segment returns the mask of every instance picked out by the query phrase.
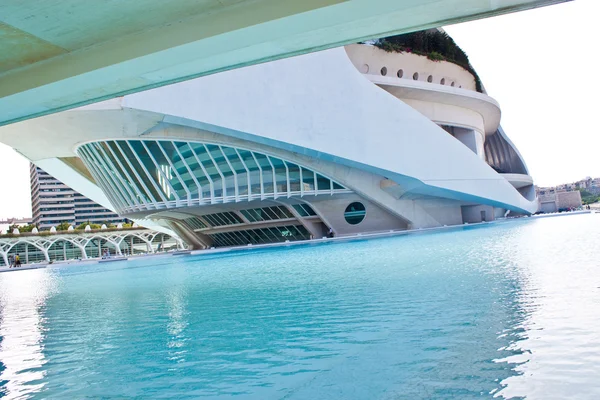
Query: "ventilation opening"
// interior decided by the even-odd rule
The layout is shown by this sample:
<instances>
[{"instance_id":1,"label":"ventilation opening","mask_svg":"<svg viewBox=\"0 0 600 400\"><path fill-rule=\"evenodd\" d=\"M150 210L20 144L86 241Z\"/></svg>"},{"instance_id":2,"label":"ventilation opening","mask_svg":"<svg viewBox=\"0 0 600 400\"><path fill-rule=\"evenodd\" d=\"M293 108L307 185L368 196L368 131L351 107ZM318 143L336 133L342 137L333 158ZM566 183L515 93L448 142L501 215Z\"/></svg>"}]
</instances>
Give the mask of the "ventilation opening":
<instances>
[{"instance_id":1,"label":"ventilation opening","mask_svg":"<svg viewBox=\"0 0 600 400\"><path fill-rule=\"evenodd\" d=\"M382 67L380 71L382 76L386 76L387 74L387 69L386 67Z\"/></svg>"},{"instance_id":2,"label":"ventilation opening","mask_svg":"<svg viewBox=\"0 0 600 400\"><path fill-rule=\"evenodd\" d=\"M413 75L413 80L417 80L419 79L419 75L416 71Z\"/></svg>"},{"instance_id":3,"label":"ventilation opening","mask_svg":"<svg viewBox=\"0 0 600 400\"><path fill-rule=\"evenodd\" d=\"M397 76L398 78L402 78L403 76L403 71L404 70L400 69L397 72Z\"/></svg>"},{"instance_id":4,"label":"ventilation opening","mask_svg":"<svg viewBox=\"0 0 600 400\"><path fill-rule=\"evenodd\" d=\"M440 81L441 86L442 85L445 85L445 78L442 78Z\"/></svg>"},{"instance_id":5,"label":"ventilation opening","mask_svg":"<svg viewBox=\"0 0 600 400\"><path fill-rule=\"evenodd\" d=\"M433 79L432 75L429 75L427 79L427 82L432 83Z\"/></svg>"}]
</instances>

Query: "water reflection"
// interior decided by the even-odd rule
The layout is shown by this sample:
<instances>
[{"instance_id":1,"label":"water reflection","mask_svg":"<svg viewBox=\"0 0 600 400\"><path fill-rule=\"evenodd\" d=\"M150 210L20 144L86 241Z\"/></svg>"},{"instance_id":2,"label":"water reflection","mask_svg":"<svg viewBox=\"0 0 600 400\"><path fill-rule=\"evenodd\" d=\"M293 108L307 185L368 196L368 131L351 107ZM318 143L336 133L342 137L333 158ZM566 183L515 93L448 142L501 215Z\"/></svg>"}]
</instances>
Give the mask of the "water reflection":
<instances>
[{"instance_id":1,"label":"water reflection","mask_svg":"<svg viewBox=\"0 0 600 400\"><path fill-rule=\"evenodd\" d=\"M600 229L597 217L583 216L465 228L462 232L447 232L323 246L313 246L208 257L168 257L72 268L0 274L0 398L101 398L109 393L118 398L212 398L233 397L247 399L447 399L512 398L541 399L565 398L600 399L597 382L600 348L600 267L597 257Z\"/></svg>"},{"instance_id":2,"label":"water reflection","mask_svg":"<svg viewBox=\"0 0 600 400\"><path fill-rule=\"evenodd\" d=\"M44 311L46 299L55 287L55 282L48 273L40 271L25 271L0 274L0 397L8 399L21 399L28 398L43 388L46 383L43 379L46 375L43 366L47 362L44 355L44 332L45 328Z\"/></svg>"},{"instance_id":3,"label":"water reflection","mask_svg":"<svg viewBox=\"0 0 600 400\"><path fill-rule=\"evenodd\" d=\"M186 337L186 329L189 324L188 317L189 312L187 309L186 289L184 285L186 276L182 269L171 271L169 278L171 282L170 288L165 294L168 312L167 332L168 336L168 341L167 346L169 350L169 360L179 364L185 362L186 348L185 350L186 342L190 339ZM176 365L172 370L177 369Z\"/></svg>"},{"instance_id":4,"label":"water reflection","mask_svg":"<svg viewBox=\"0 0 600 400\"><path fill-rule=\"evenodd\" d=\"M554 399L576 398L581 399L600 399L600 318L600 262L599 256L600 231L598 218L581 216L548 220L541 220L535 225L524 225L519 235L520 240L509 255L517 261L522 288L518 294L518 302L523 314L522 322L513 326L511 344L506 348L514 354L496 361L515 364L515 374L502 382L503 388L496 395L503 398Z\"/></svg>"}]
</instances>

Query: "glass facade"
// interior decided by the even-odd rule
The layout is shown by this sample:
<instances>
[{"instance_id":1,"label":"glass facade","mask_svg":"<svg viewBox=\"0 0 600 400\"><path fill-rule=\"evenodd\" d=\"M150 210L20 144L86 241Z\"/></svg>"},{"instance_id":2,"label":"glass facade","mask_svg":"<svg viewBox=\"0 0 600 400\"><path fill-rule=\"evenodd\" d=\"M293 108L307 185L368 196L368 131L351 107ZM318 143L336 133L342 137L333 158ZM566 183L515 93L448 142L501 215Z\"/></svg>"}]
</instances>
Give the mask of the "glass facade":
<instances>
[{"instance_id":1,"label":"glass facade","mask_svg":"<svg viewBox=\"0 0 600 400\"><path fill-rule=\"evenodd\" d=\"M288 225L276 227L235 231L210 234L208 235L213 239L215 247L234 246L244 246L250 244L254 245L289 241L306 240L310 239L310 234L303 225Z\"/></svg>"},{"instance_id":2,"label":"glass facade","mask_svg":"<svg viewBox=\"0 0 600 400\"><path fill-rule=\"evenodd\" d=\"M300 216L305 217L315 216L317 215L315 211L307 204L296 204L292 206Z\"/></svg>"},{"instance_id":3,"label":"glass facade","mask_svg":"<svg viewBox=\"0 0 600 400\"><path fill-rule=\"evenodd\" d=\"M328 178L314 171L289 161L256 152L243 149L206 143L158 140L117 140L85 144L78 148L78 154L119 213L126 214L131 212L207 204L213 204L271 198L341 193L350 193L350 191Z\"/></svg>"},{"instance_id":4,"label":"glass facade","mask_svg":"<svg viewBox=\"0 0 600 400\"><path fill-rule=\"evenodd\" d=\"M247 219L251 222L256 222L276 220L285 219L290 219L294 218L293 214L284 206L276 206L272 207L257 208L246 210L241 210L241 212L244 216Z\"/></svg>"}]
</instances>

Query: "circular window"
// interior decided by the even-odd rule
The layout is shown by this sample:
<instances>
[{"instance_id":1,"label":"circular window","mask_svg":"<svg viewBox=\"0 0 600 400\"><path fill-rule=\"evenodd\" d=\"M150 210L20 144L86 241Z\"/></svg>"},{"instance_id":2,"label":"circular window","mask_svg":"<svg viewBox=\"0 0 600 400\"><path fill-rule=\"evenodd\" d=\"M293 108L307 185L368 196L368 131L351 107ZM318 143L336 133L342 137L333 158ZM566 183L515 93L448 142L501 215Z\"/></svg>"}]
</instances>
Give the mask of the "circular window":
<instances>
[{"instance_id":1,"label":"circular window","mask_svg":"<svg viewBox=\"0 0 600 400\"><path fill-rule=\"evenodd\" d=\"M400 69L397 72L397 76L398 78L402 78L403 76L403 71L404 70Z\"/></svg>"},{"instance_id":2,"label":"circular window","mask_svg":"<svg viewBox=\"0 0 600 400\"><path fill-rule=\"evenodd\" d=\"M382 67L380 71L382 76L388 75L387 74L387 69L386 67Z\"/></svg>"},{"instance_id":3,"label":"circular window","mask_svg":"<svg viewBox=\"0 0 600 400\"><path fill-rule=\"evenodd\" d=\"M453 88L455 86L455 82L452 82L451 85Z\"/></svg>"},{"instance_id":4,"label":"circular window","mask_svg":"<svg viewBox=\"0 0 600 400\"><path fill-rule=\"evenodd\" d=\"M369 65L367 64L363 64L360 70L360 72L365 73L365 74L369 72Z\"/></svg>"},{"instance_id":5,"label":"circular window","mask_svg":"<svg viewBox=\"0 0 600 400\"><path fill-rule=\"evenodd\" d=\"M441 86L442 85L445 85L445 78L442 78L440 81Z\"/></svg>"},{"instance_id":6,"label":"circular window","mask_svg":"<svg viewBox=\"0 0 600 400\"><path fill-rule=\"evenodd\" d=\"M358 224L364 220L366 213L365 207L362 203L358 202L353 202L345 208L344 217L349 224L354 225Z\"/></svg>"},{"instance_id":7,"label":"circular window","mask_svg":"<svg viewBox=\"0 0 600 400\"><path fill-rule=\"evenodd\" d=\"M432 83L433 79L432 75L429 75L427 79L427 82Z\"/></svg>"},{"instance_id":8,"label":"circular window","mask_svg":"<svg viewBox=\"0 0 600 400\"><path fill-rule=\"evenodd\" d=\"M416 71L413 75L413 80L417 80L419 79L419 75Z\"/></svg>"}]
</instances>

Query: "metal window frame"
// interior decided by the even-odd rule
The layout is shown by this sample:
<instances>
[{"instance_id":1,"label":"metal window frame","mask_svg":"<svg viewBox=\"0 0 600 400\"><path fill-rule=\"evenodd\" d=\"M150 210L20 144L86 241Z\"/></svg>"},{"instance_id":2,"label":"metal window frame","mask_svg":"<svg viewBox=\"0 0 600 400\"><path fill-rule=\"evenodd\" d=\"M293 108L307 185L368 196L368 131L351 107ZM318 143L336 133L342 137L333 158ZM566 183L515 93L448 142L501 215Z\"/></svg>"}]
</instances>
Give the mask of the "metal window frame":
<instances>
[{"instance_id":1,"label":"metal window frame","mask_svg":"<svg viewBox=\"0 0 600 400\"><path fill-rule=\"evenodd\" d=\"M88 158L92 161L92 166L96 169L97 173L100 178L99 182L103 183L105 187L105 191L107 195L111 201L117 209L122 210L127 208L127 204L123 203L123 199L119 200L119 197L114 189L114 184L110 184L111 180L102 170L103 166L101 162L97 158L97 154L94 154L93 149L93 144L91 144L84 149L87 154Z\"/></svg>"},{"instance_id":2,"label":"metal window frame","mask_svg":"<svg viewBox=\"0 0 600 400\"><path fill-rule=\"evenodd\" d=\"M136 160L148 178L154 188L165 203L167 203L171 200L166 199L162 190L157 184L157 183L153 177L149 172L137 153L131 144L129 140L125 140L125 142L128 146L132 152ZM143 142L142 140L138 142Z\"/></svg>"},{"instance_id":3,"label":"metal window frame","mask_svg":"<svg viewBox=\"0 0 600 400\"><path fill-rule=\"evenodd\" d=\"M234 149L242 164L246 171L247 183L247 200L250 201L252 192L251 187L251 182L250 171L243 158L236 147Z\"/></svg>"},{"instance_id":4,"label":"metal window frame","mask_svg":"<svg viewBox=\"0 0 600 400\"><path fill-rule=\"evenodd\" d=\"M107 141L106 145L109 151L118 164L122 172L128 179L131 182L129 186L136 192L135 195L132 191L132 195L138 198L134 199L137 205L139 210L141 210L143 205L145 205L144 198L141 194L138 187L137 188L137 183L131 176L119 159L119 158L116 154L112 148L111 143ZM111 142L117 147L116 140Z\"/></svg>"},{"instance_id":5,"label":"metal window frame","mask_svg":"<svg viewBox=\"0 0 600 400\"><path fill-rule=\"evenodd\" d=\"M159 174L162 175L166 183L171 189L175 198L176 205L181 205L181 200L177 192L172 185L169 177L167 177L154 156L146 144L147 140L140 140L142 145L148 154L151 160L154 164ZM156 143L158 141L151 141ZM167 195L167 193L164 194ZM161 182L156 182L159 183Z\"/></svg>"},{"instance_id":6,"label":"metal window frame","mask_svg":"<svg viewBox=\"0 0 600 400\"><path fill-rule=\"evenodd\" d=\"M215 204L216 202L214 188L214 183L203 164L200 160L197 154L195 149L193 147L190 142L186 142L186 143L190 149L192 154L198 163L203 172L204 176L206 177L209 182L210 200L210 204ZM202 144L198 143L196 143L200 145Z\"/></svg>"},{"instance_id":7,"label":"metal window frame","mask_svg":"<svg viewBox=\"0 0 600 400\"><path fill-rule=\"evenodd\" d=\"M223 203L227 202L226 201L227 194L226 181L224 176L218 164L214 159L214 158L211 153L206 144L203 143L203 146L210 160L213 164L214 165L217 172L221 178L221 186Z\"/></svg>"},{"instance_id":8,"label":"metal window frame","mask_svg":"<svg viewBox=\"0 0 600 400\"><path fill-rule=\"evenodd\" d=\"M113 163L101 144L97 146L104 155L105 159L109 162L115 172L115 174L120 181L122 186L129 195L130 199L128 206L131 207L133 202L137 209L141 211L140 205L134 195L129 188L129 186L125 181L122 176L121 169L115 167L115 164ZM114 157L114 154L111 150L111 153L117 162L116 157ZM109 146L106 142L102 142L107 146L108 148Z\"/></svg>"},{"instance_id":9,"label":"metal window frame","mask_svg":"<svg viewBox=\"0 0 600 400\"><path fill-rule=\"evenodd\" d=\"M98 143L92 143L88 148L88 152L93 156L98 164L99 170L102 174L106 183L108 183L108 189L112 191L114 196L122 202L122 206L119 208L123 209L128 208L130 205L122 194L120 190L114 190L120 186L117 182L117 179L110 173L109 168L102 158L98 152L96 147L100 147Z\"/></svg>"},{"instance_id":10,"label":"metal window frame","mask_svg":"<svg viewBox=\"0 0 600 400\"><path fill-rule=\"evenodd\" d=\"M233 167L228 157L223 150L222 146L221 145L217 145L218 148L221 153L226 161L227 164L231 171L232 171L234 180L234 191L235 201L238 202L240 201L239 196L238 178L236 170Z\"/></svg>"},{"instance_id":11,"label":"metal window frame","mask_svg":"<svg viewBox=\"0 0 600 400\"><path fill-rule=\"evenodd\" d=\"M161 142L162 141L154 141L156 142L158 147L161 151L172 169L177 177L177 178L184 189L186 193L188 206L192 206L191 197L191 193L185 182L181 177L170 158L167 154Z\"/></svg>"},{"instance_id":12,"label":"metal window frame","mask_svg":"<svg viewBox=\"0 0 600 400\"><path fill-rule=\"evenodd\" d=\"M174 148L182 163L186 168L192 179L196 185L198 187L197 188L198 197L199 203L202 198L202 186L197 179L195 174L191 169L185 158L184 158L177 145L175 141L170 141L171 144Z\"/></svg>"},{"instance_id":13,"label":"metal window frame","mask_svg":"<svg viewBox=\"0 0 600 400\"><path fill-rule=\"evenodd\" d=\"M130 168L137 178L137 182L143 187L146 192L146 198L150 200L155 209L158 202L141 177L138 173L136 169L126 155L119 141L114 141L115 144L119 151ZM132 153L136 153L131 149Z\"/></svg>"},{"instance_id":14,"label":"metal window frame","mask_svg":"<svg viewBox=\"0 0 600 400\"><path fill-rule=\"evenodd\" d=\"M94 177L99 186L106 185L104 178L101 173L97 170L98 166L95 163L93 159L88 152L88 149L82 145L78 150L82 160L87 167L90 172ZM105 193L110 202L119 210L119 203L114 199L112 191L105 187L104 190Z\"/></svg>"}]
</instances>

